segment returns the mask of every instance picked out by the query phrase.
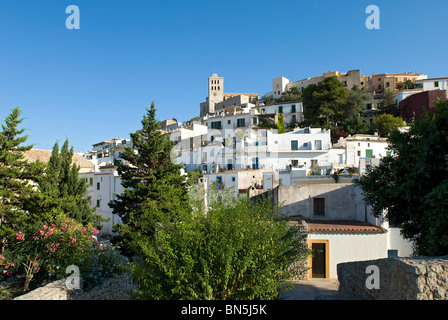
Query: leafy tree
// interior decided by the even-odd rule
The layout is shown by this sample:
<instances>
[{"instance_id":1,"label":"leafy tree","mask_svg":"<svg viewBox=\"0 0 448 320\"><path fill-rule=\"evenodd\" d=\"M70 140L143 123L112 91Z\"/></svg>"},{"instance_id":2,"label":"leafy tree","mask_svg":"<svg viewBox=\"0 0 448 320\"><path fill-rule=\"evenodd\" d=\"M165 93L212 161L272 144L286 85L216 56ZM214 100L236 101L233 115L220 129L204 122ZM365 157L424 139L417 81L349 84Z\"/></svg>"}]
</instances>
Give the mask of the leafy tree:
<instances>
[{"instance_id":1,"label":"leafy tree","mask_svg":"<svg viewBox=\"0 0 448 320\"><path fill-rule=\"evenodd\" d=\"M405 84L406 89L414 89L415 85L414 83L411 79L407 79L409 80L406 80L404 86Z\"/></svg>"},{"instance_id":2,"label":"leafy tree","mask_svg":"<svg viewBox=\"0 0 448 320\"><path fill-rule=\"evenodd\" d=\"M446 200L448 196L448 141L447 137L448 129L448 102L436 104L434 115L426 113L422 120L411 123L409 131L405 132L394 131L389 135L390 148L394 155L384 158L380 165L373 168L371 172L360 179L360 184L363 188L366 201L372 206L374 215L381 216L385 211L385 217L391 225L401 227L403 236L414 242L416 254L425 255L448 255L448 221L447 217L448 205Z\"/></svg>"},{"instance_id":3,"label":"leafy tree","mask_svg":"<svg viewBox=\"0 0 448 320\"><path fill-rule=\"evenodd\" d=\"M386 136L390 134L394 131L400 129L398 128L406 126L404 120L400 117L396 117L390 114L381 114L373 120L372 125L373 129L378 131L378 135L382 136Z\"/></svg>"},{"instance_id":4,"label":"leafy tree","mask_svg":"<svg viewBox=\"0 0 448 320\"><path fill-rule=\"evenodd\" d=\"M393 91L389 90L385 90L381 98L381 102L380 111L394 115L396 115L397 111L395 99L394 100L395 95Z\"/></svg>"},{"instance_id":5,"label":"leafy tree","mask_svg":"<svg viewBox=\"0 0 448 320\"><path fill-rule=\"evenodd\" d=\"M264 105L271 105L279 103L292 102L300 102L302 99L302 92L296 87L291 87L291 88L284 92L283 92L282 96L278 98L268 97L264 97L263 100Z\"/></svg>"},{"instance_id":6,"label":"leafy tree","mask_svg":"<svg viewBox=\"0 0 448 320\"><path fill-rule=\"evenodd\" d=\"M284 92L280 98L276 99L276 102L297 102L301 101L302 97L301 91L296 87L291 87L291 88Z\"/></svg>"},{"instance_id":7,"label":"leafy tree","mask_svg":"<svg viewBox=\"0 0 448 320\"><path fill-rule=\"evenodd\" d=\"M368 95L364 93L356 86L355 86L349 91L345 105L342 106L343 114L343 118L345 119L358 117L365 109L365 104L368 99Z\"/></svg>"},{"instance_id":8,"label":"leafy tree","mask_svg":"<svg viewBox=\"0 0 448 320\"><path fill-rule=\"evenodd\" d=\"M278 116L278 120L276 124L276 128L278 129L278 133L280 134L285 132L285 128L284 119L283 113L279 113Z\"/></svg>"},{"instance_id":9,"label":"leafy tree","mask_svg":"<svg viewBox=\"0 0 448 320\"><path fill-rule=\"evenodd\" d=\"M265 199L254 203L247 197L233 197L224 192L217 196L212 194L210 206L207 211L197 210L179 220L173 221L165 220L158 229L154 238L139 238L140 247L144 248L144 256L132 263L132 272L134 279L139 285L135 299L173 299L228 300L251 299L275 299L285 288L285 283L299 271L291 266L307 257L306 234L296 228L288 227L287 218L278 215L278 208ZM194 205L191 207L202 208Z\"/></svg>"},{"instance_id":10,"label":"leafy tree","mask_svg":"<svg viewBox=\"0 0 448 320\"><path fill-rule=\"evenodd\" d=\"M349 96L349 91L344 86L341 81L338 80L337 76L332 76L324 79L319 85L311 84L304 89L302 93L302 99L304 106L304 115L306 122L318 126L323 126L329 128L330 126L335 127L337 124L342 122L346 115L346 110L347 100Z\"/></svg>"},{"instance_id":11,"label":"leafy tree","mask_svg":"<svg viewBox=\"0 0 448 320\"><path fill-rule=\"evenodd\" d=\"M6 118L0 133L0 242L0 253L3 253L8 244L9 239L14 238L17 228L25 224L28 218L28 213L22 206L24 199L28 198L33 191L33 183L37 172L41 172L41 167L37 164L29 164L25 159L24 153L32 148L32 145L22 145L26 142L28 135L23 135L24 129L19 129L19 125L24 121L20 117L21 113L20 108L16 106Z\"/></svg>"},{"instance_id":12,"label":"leafy tree","mask_svg":"<svg viewBox=\"0 0 448 320\"><path fill-rule=\"evenodd\" d=\"M362 134L367 134L369 131L369 124L360 117L356 116L353 117L350 117L345 120L341 125L345 133L349 135Z\"/></svg>"},{"instance_id":13,"label":"leafy tree","mask_svg":"<svg viewBox=\"0 0 448 320\"><path fill-rule=\"evenodd\" d=\"M167 217L172 220L177 216L189 211L188 196L188 188L191 184L190 180L180 174L182 166L171 161L171 151L174 145L167 134L158 130L159 122L156 118L156 110L153 102L142 119L142 129L130 134L134 149L127 146L121 154L121 158L125 161L116 160L117 171L121 177L121 182L125 190L121 195L115 195L117 199L109 204L115 214L121 218L121 224L114 226L114 230L119 234L113 238L113 242L121 247L122 253L128 256L141 254L141 249L136 241L142 237L151 237L160 219Z\"/></svg>"}]
</instances>

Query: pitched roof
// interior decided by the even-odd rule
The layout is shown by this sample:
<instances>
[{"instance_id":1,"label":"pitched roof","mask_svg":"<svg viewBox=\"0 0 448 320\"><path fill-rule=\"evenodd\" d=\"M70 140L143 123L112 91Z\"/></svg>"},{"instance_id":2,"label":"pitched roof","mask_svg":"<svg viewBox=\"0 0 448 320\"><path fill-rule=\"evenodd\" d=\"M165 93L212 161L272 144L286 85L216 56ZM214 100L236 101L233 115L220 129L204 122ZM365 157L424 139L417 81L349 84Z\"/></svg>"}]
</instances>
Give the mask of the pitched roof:
<instances>
[{"instance_id":1,"label":"pitched roof","mask_svg":"<svg viewBox=\"0 0 448 320\"><path fill-rule=\"evenodd\" d=\"M52 151L50 150L36 149L32 149L26 152L25 153L25 159L30 162L34 162L38 160L44 163L48 162L51 156ZM72 160L72 164L76 164L77 165L82 169L93 169L94 167L93 163L80 155L74 152Z\"/></svg>"}]
</instances>

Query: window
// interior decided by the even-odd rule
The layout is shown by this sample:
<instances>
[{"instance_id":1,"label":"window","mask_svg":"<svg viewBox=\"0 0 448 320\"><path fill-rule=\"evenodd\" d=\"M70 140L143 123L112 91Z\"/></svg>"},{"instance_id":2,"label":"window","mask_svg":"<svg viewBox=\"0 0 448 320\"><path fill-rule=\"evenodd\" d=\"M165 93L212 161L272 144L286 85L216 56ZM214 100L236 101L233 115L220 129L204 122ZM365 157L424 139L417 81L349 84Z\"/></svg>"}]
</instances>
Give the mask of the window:
<instances>
[{"instance_id":1,"label":"window","mask_svg":"<svg viewBox=\"0 0 448 320\"><path fill-rule=\"evenodd\" d=\"M261 113L264 114L265 114L265 109L263 109L265 108L261 109Z\"/></svg>"},{"instance_id":2,"label":"window","mask_svg":"<svg viewBox=\"0 0 448 320\"><path fill-rule=\"evenodd\" d=\"M100 190L100 182L97 182L97 190Z\"/></svg>"},{"instance_id":3,"label":"window","mask_svg":"<svg viewBox=\"0 0 448 320\"><path fill-rule=\"evenodd\" d=\"M99 198L96 202L96 207L100 207L100 201Z\"/></svg>"},{"instance_id":4,"label":"window","mask_svg":"<svg viewBox=\"0 0 448 320\"><path fill-rule=\"evenodd\" d=\"M435 88L439 87L439 82L437 81L434 82L434 87L437 87Z\"/></svg>"},{"instance_id":5,"label":"window","mask_svg":"<svg viewBox=\"0 0 448 320\"><path fill-rule=\"evenodd\" d=\"M298 161L299 160L291 160L291 163L292 167L297 168L299 166Z\"/></svg>"},{"instance_id":6,"label":"window","mask_svg":"<svg viewBox=\"0 0 448 320\"><path fill-rule=\"evenodd\" d=\"M371 110L372 109L372 105L373 104L370 103L366 104L366 108L367 110Z\"/></svg>"},{"instance_id":7,"label":"window","mask_svg":"<svg viewBox=\"0 0 448 320\"><path fill-rule=\"evenodd\" d=\"M292 105L291 108L291 112L294 113L296 112L296 105Z\"/></svg>"},{"instance_id":8,"label":"window","mask_svg":"<svg viewBox=\"0 0 448 320\"><path fill-rule=\"evenodd\" d=\"M279 106L278 112L281 113L283 113L283 106Z\"/></svg>"},{"instance_id":9,"label":"window","mask_svg":"<svg viewBox=\"0 0 448 320\"><path fill-rule=\"evenodd\" d=\"M203 162L207 162L207 152L203 152Z\"/></svg>"},{"instance_id":10,"label":"window","mask_svg":"<svg viewBox=\"0 0 448 320\"><path fill-rule=\"evenodd\" d=\"M388 250L388 258L397 258L398 256L398 250Z\"/></svg>"},{"instance_id":11,"label":"window","mask_svg":"<svg viewBox=\"0 0 448 320\"><path fill-rule=\"evenodd\" d=\"M315 140L315 150L322 150L322 141L320 140Z\"/></svg>"},{"instance_id":12,"label":"window","mask_svg":"<svg viewBox=\"0 0 448 320\"><path fill-rule=\"evenodd\" d=\"M303 146L304 147L308 147L308 143L304 143Z\"/></svg>"},{"instance_id":13,"label":"window","mask_svg":"<svg viewBox=\"0 0 448 320\"><path fill-rule=\"evenodd\" d=\"M313 198L313 210L314 216L325 216L325 198Z\"/></svg>"},{"instance_id":14,"label":"window","mask_svg":"<svg viewBox=\"0 0 448 320\"><path fill-rule=\"evenodd\" d=\"M390 87L390 82L387 82L386 85L388 87Z\"/></svg>"},{"instance_id":15,"label":"window","mask_svg":"<svg viewBox=\"0 0 448 320\"><path fill-rule=\"evenodd\" d=\"M232 182L235 182L236 180L236 178L234 177L232 177Z\"/></svg>"},{"instance_id":16,"label":"window","mask_svg":"<svg viewBox=\"0 0 448 320\"><path fill-rule=\"evenodd\" d=\"M229 120L228 119L227 124L231 124L231 120Z\"/></svg>"},{"instance_id":17,"label":"window","mask_svg":"<svg viewBox=\"0 0 448 320\"><path fill-rule=\"evenodd\" d=\"M296 140L292 140L291 143L291 150L298 150L298 141Z\"/></svg>"},{"instance_id":18,"label":"window","mask_svg":"<svg viewBox=\"0 0 448 320\"><path fill-rule=\"evenodd\" d=\"M245 119L243 118L241 119L237 119L237 127L244 127L245 125Z\"/></svg>"},{"instance_id":19,"label":"window","mask_svg":"<svg viewBox=\"0 0 448 320\"><path fill-rule=\"evenodd\" d=\"M372 158L373 156L373 150L369 149L366 149L366 158Z\"/></svg>"},{"instance_id":20,"label":"window","mask_svg":"<svg viewBox=\"0 0 448 320\"><path fill-rule=\"evenodd\" d=\"M211 129L219 129L223 128L221 126L221 121L214 121L216 122L211 122Z\"/></svg>"},{"instance_id":21,"label":"window","mask_svg":"<svg viewBox=\"0 0 448 320\"><path fill-rule=\"evenodd\" d=\"M357 156L360 157L361 156L361 152L359 149L357 152Z\"/></svg>"}]
</instances>

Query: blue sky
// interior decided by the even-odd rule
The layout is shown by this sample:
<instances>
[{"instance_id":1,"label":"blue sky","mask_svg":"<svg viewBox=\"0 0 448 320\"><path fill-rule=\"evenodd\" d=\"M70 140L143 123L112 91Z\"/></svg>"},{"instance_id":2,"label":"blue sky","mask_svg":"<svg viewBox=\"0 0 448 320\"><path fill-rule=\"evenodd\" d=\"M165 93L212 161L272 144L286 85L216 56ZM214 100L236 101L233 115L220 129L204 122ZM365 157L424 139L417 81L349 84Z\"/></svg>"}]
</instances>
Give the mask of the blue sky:
<instances>
[{"instance_id":1,"label":"blue sky","mask_svg":"<svg viewBox=\"0 0 448 320\"><path fill-rule=\"evenodd\" d=\"M362 74L393 72L421 72L433 77L448 76L447 44L446 39L448 4L447 0L431 1L397 0L391 1L369 0L285 0L269 1L261 0L185 1L109 0L32 0L2 1L0 5L0 114L1 122L13 107L20 105L29 140L36 148L51 149L54 143L68 138L76 151L88 151L94 143L115 137L128 138L130 133L140 128L145 109L155 100L159 120L175 118L181 122L199 115L199 105L207 95L207 78L216 72L225 78L225 92L242 92L263 94L271 90L272 77L284 76L293 81L335 70L342 72L359 68ZM378 5L380 12L380 30L368 30L365 26L367 5ZM80 12L80 30L68 30L65 26L67 5L78 5Z\"/></svg>"}]
</instances>

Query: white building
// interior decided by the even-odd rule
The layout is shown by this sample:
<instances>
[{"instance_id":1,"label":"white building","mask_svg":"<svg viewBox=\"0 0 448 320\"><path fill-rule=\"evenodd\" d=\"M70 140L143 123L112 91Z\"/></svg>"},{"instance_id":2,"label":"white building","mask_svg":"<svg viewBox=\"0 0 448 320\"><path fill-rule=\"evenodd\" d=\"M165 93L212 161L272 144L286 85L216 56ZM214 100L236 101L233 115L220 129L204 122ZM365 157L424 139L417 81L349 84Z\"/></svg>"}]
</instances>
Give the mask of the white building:
<instances>
[{"instance_id":1,"label":"white building","mask_svg":"<svg viewBox=\"0 0 448 320\"><path fill-rule=\"evenodd\" d=\"M350 178L343 178L337 183L330 176L299 179L292 185L277 185L265 195L270 196L277 202L282 204L281 212L296 221L308 230L308 246L315 251L308 261L309 273L308 278L337 278L337 264L345 262L364 260L370 260L397 256L404 257L412 255L412 243L402 237L398 228L392 228L380 218L376 218L371 215L371 209L364 201L361 188L352 182Z\"/></svg>"},{"instance_id":2,"label":"white building","mask_svg":"<svg viewBox=\"0 0 448 320\"><path fill-rule=\"evenodd\" d=\"M345 148L345 165L350 166L359 167L361 159L380 159L389 155L392 155L392 152L388 148L389 144L387 138L384 138L377 135L365 135L357 134L359 135L350 136L344 139L341 139L333 146Z\"/></svg>"},{"instance_id":3,"label":"white building","mask_svg":"<svg viewBox=\"0 0 448 320\"><path fill-rule=\"evenodd\" d=\"M302 102L289 102L287 103L279 103L272 105L264 105L263 103L258 106L259 112L262 114L283 114L284 117L283 120L285 124L300 123L304 121L303 110L303 106Z\"/></svg>"},{"instance_id":4,"label":"white building","mask_svg":"<svg viewBox=\"0 0 448 320\"><path fill-rule=\"evenodd\" d=\"M448 78L431 78L427 79L424 79L416 81L415 82L415 86L423 89L423 91L442 90L448 90Z\"/></svg>"},{"instance_id":5,"label":"white building","mask_svg":"<svg viewBox=\"0 0 448 320\"><path fill-rule=\"evenodd\" d=\"M83 156L87 159L92 161L96 166L109 165L113 164L115 159L120 159L120 153L124 151L124 148L128 147L132 147L132 142L130 139L114 138L115 139L106 140L92 145L92 150L86 152Z\"/></svg>"},{"instance_id":6,"label":"white building","mask_svg":"<svg viewBox=\"0 0 448 320\"><path fill-rule=\"evenodd\" d=\"M100 236L106 237L114 234L112 230L114 223L121 223L120 219L117 215L113 214L112 210L108 205L111 201L116 200L115 194L121 194L124 189L121 184L121 178L118 174L114 166L103 166L89 172L84 172L79 174L80 179L85 179L85 183L89 184L85 195L90 197L90 206L96 208L96 213L101 215L104 219L109 219L109 221L101 223L103 227L100 231Z\"/></svg>"}]
</instances>

